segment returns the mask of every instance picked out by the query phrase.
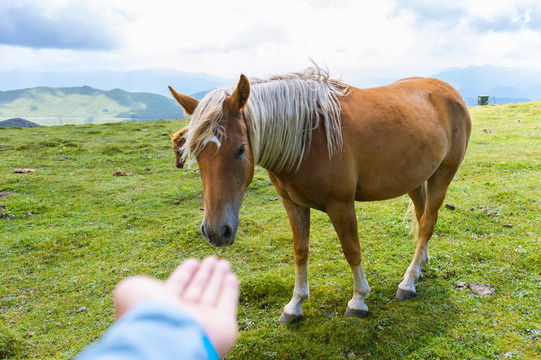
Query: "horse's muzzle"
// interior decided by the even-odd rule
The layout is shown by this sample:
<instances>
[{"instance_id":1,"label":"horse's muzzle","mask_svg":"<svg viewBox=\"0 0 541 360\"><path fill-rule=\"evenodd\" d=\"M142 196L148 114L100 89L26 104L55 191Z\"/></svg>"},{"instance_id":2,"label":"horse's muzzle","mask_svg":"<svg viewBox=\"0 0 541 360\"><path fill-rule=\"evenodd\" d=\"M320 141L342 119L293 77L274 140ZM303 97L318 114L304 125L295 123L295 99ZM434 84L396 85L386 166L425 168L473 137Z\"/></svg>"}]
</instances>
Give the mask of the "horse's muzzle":
<instances>
[{"instance_id":1,"label":"horse's muzzle","mask_svg":"<svg viewBox=\"0 0 541 360\"><path fill-rule=\"evenodd\" d=\"M223 247L231 245L235 239L237 229L229 225L225 224L221 228L217 229L209 226L203 222L201 226L201 231L205 238L214 246L219 247Z\"/></svg>"}]
</instances>

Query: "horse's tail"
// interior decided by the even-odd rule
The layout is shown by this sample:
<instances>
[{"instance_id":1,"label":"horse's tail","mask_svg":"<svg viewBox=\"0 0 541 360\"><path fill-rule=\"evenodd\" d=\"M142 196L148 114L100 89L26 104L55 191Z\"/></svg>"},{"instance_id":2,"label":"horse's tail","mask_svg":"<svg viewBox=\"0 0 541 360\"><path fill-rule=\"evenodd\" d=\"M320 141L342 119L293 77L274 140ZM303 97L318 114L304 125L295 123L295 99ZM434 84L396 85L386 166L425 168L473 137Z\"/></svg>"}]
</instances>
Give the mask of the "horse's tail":
<instances>
[{"instance_id":1,"label":"horse's tail","mask_svg":"<svg viewBox=\"0 0 541 360\"><path fill-rule=\"evenodd\" d=\"M417 238L419 227L418 219L417 219L415 211L415 207L413 201L410 199L407 210L405 216L406 220L411 213L411 220L409 236L413 234L414 238L414 240L417 240Z\"/></svg>"}]
</instances>

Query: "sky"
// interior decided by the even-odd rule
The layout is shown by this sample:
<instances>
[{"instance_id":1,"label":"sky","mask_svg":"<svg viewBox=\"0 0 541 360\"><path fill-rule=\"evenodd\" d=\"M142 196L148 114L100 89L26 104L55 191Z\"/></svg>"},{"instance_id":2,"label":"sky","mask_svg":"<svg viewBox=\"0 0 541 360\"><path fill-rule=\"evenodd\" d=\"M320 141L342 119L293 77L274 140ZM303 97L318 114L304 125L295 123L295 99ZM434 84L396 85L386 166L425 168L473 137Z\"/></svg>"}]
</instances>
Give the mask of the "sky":
<instances>
[{"instance_id":1,"label":"sky","mask_svg":"<svg viewBox=\"0 0 541 360\"><path fill-rule=\"evenodd\" d=\"M310 59L329 69L332 75L347 80L369 77L426 76L448 68L490 64L509 67L541 66L541 2L537 0L403 0L274 0L270 1L236 0L0 0L0 71L16 69L37 70L74 70L105 69L121 71L151 68L165 68L188 72L202 72L226 78L237 78L240 73L257 77L292 71L299 71L310 65Z\"/></svg>"}]
</instances>

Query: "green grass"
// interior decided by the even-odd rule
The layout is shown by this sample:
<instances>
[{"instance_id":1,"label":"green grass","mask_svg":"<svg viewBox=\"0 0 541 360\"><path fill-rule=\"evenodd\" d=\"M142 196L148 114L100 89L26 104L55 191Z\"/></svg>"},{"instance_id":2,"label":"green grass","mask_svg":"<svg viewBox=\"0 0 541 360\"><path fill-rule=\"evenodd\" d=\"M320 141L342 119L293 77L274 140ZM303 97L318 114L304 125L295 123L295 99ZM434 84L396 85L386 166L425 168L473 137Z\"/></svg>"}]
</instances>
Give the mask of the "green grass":
<instances>
[{"instance_id":1,"label":"green grass","mask_svg":"<svg viewBox=\"0 0 541 360\"><path fill-rule=\"evenodd\" d=\"M431 246L431 258L417 287L418 297L403 303L393 296L412 257L415 245L408 233L409 221L403 217L408 204L407 196L383 202L357 204L364 265L372 291L367 301L370 311L366 319L347 319L342 316L352 292L352 277L327 215L313 210L309 270L311 297L304 305L305 319L298 324L282 326L277 319L292 295L294 271L290 229L285 212L263 169L258 169L242 206L240 228L234 246L215 250L200 236L202 190L196 166L180 171L175 168L169 135L185 124L181 122L126 123L22 129L0 127L0 198L1 212L13 215L0 218L0 358L67 359L98 338L115 318L110 290L124 277L141 273L163 279L182 259L215 254L230 260L241 281L241 303L239 309L240 338L230 354L229 359L528 359L541 358L541 232L539 226L541 210L541 102L471 108L474 124L469 152L444 201L456 205L455 211L443 207ZM486 298L453 287L458 281L489 283L497 292ZM34 168L36 173L14 174L13 168ZM128 177L112 177L118 169L135 174ZM487 216L488 209L497 215Z\"/></svg>"}]
</instances>

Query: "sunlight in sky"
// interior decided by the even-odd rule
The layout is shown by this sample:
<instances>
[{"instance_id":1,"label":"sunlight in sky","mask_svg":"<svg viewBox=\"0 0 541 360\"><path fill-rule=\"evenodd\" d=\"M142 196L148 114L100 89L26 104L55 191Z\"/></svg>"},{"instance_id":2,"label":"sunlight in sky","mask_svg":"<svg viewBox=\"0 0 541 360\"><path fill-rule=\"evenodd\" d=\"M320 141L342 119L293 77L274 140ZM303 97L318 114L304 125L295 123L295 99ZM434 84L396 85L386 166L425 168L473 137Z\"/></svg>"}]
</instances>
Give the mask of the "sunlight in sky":
<instances>
[{"instance_id":1,"label":"sunlight in sky","mask_svg":"<svg viewBox=\"0 0 541 360\"><path fill-rule=\"evenodd\" d=\"M189 72L203 72L223 77L236 77L241 72L259 76L301 69L309 65L309 58L327 66L338 76L353 78L372 75L425 75L451 67L464 67L470 65L529 66L536 65L541 57L541 4L536 0L482 0L473 2L452 0L434 2L421 0L403 2L390 0L370 1L277 0L264 2L241 0L218 1L208 0L193 1L159 0L150 1L116 0L71 1L63 0L3 0L0 4L0 70L23 69L50 70L102 68L116 70L129 70L147 68L166 68Z\"/></svg>"}]
</instances>

